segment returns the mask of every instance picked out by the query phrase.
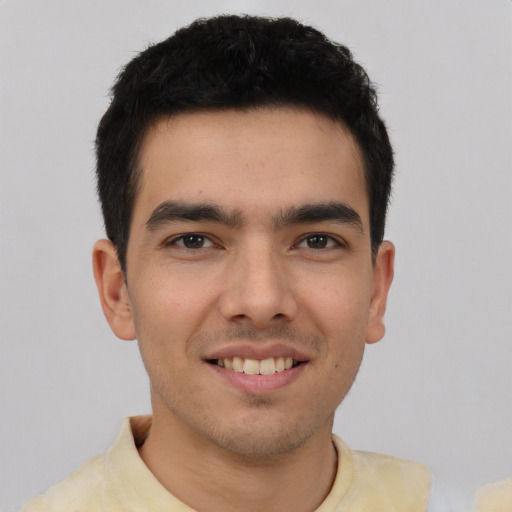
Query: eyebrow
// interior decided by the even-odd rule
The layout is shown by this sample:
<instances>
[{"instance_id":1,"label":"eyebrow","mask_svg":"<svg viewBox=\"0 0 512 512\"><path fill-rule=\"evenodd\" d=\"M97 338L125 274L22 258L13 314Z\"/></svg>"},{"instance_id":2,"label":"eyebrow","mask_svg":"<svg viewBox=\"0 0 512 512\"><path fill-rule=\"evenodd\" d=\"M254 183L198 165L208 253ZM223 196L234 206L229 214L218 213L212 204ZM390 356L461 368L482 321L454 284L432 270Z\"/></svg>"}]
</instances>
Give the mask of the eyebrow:
<instances>
[{"instance_id":1,"label":"eyebrow","mask_svg":"<svg viewBox=\"0 0 512 512\"><path fill-rule=\"evenodd\" d=\"M190 203L182 201L165 201L158 206L152 213L146 223L146 228L152 232L167 223L174 221L207 221L225 224L233 227L237 227L241 225L241 215L238 211L229 212L214 204L202 203Z\"/></svg>"},{"instance_id":2,"label":"eyebrow","mask_svg":"<svg viewBox=\"0 0 512 512\"><path fill-rule=\"evenodd\" d=\"M307 223L313 223L331 221L351 225L357 228L360 232L364 232L363 223L359 214L350 206L342 202L329 202L327 203L318 203L308 204L297 207L290 207L281 212L275 219L274 224L278 228L296 224Z\"/></svg>"},{"instance_id":3,"label":"eyebrow","mask_svg":"<svg viewBox=\"0 0 512 512\"><path fill-rule=\"evenodd\" d=\"M245 223L242 214L238 210L228 211L215 204L203 203L193 203L169 200L162 203L154 210L146 223L146 228L150 231L154 231L169 222L178 221L203 221L220 223L233 227L240 227ZM352 225L357 228L360 232L364 232L362 220L358 213L350 206L342 202L329 202L327 203L317 203L288 207L281 211L273 220L276 229L297 224L308 224L330 221Z\"/></svg>"}]
</instances>

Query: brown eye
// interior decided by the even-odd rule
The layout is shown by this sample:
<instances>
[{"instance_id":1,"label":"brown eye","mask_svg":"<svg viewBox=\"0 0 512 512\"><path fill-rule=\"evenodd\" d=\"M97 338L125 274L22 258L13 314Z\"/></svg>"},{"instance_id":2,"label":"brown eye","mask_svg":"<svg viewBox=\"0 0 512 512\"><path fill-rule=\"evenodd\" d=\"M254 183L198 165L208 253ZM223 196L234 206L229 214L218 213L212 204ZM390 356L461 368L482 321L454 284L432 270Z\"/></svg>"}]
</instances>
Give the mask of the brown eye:
<instances>
[{"instance_id":1,"label":"brown eye","mask_svg":"<svg viewBox=\"0 0 512 512\"><path fill-rule=\"evenodd\" d=\"M205 238L201 235L194 234L191 234L183 236L182 241L183 239L183 245L188 248L193 249L202 248L204 245Z\"/></svg>"},{"instance_id":2,"label":"brown eye","mask_svg":"<svg viewBox=\"0 0 512 512\"><path fill-rule=\"evenodd\" d=\"M201 249L214 246L214 245L208 237L201 234L195 233L188 233L175 238L165 245L174 246L180 246L189 249Z\"/></svg>"},{"instance_id":3,"label":"brown eye","mask_svg":"<svg viewBox=\"0 0 512 512\"><path fill-rule=\"evenodd\" d=\"M304 236L297 244L295 248L320 250L325 249L331 249L339 247L344 247L344 244L336 238L332 236L325 233L314 233Z\"/></svg>"},{"instance_id":4,"label":"brown eye","mask_svg":"<svg viewBox=\"0 0 512 512\"><path fill-rule=\"evenodd\" d=\"M321 249L326 248L330 239L328 236L321 234L316 234L310 236L305 239L308 247L312 249Z\"/></svg>"}]
</instances>

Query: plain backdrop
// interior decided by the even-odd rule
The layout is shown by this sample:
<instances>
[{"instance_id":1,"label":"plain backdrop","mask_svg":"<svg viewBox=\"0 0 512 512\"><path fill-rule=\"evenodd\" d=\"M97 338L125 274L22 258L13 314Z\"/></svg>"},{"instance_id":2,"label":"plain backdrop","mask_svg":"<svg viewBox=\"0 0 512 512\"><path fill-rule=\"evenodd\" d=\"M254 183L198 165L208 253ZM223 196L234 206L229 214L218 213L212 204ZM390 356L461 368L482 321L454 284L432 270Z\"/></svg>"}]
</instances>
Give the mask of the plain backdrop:
<instances>
[{"instance_id":1,"label":"plain backdrop","mask_svg":"<svg viewBox=\"0 0 512 512\"><path fill-rule=\"evenodd\" d=\"M148 382L134 342L117 341L104 320L93 283L90 258L93 241L104 236L95 193L93 142L98 121L108 104L108 90L121 66L150 43L159 41L197 17L229 12L292 16L321 29L331 38L348 45L379 87L381 108L396 150L397 176L387 235L397 246L396 274L387 315L388 333L382 342L368 348L358 380L336 415L335 431L354 448L383 452L423 462L434 471L454 511L467 511L477 486L512 475L512 168L512 2L508 0L316 0L190 0L186 2L155 0L5 0L0 2L0 209L1 213L0 310L0 421L0 510L10 512L113 443L124 416L150 412Z\"/></svg>"}]
</instances>

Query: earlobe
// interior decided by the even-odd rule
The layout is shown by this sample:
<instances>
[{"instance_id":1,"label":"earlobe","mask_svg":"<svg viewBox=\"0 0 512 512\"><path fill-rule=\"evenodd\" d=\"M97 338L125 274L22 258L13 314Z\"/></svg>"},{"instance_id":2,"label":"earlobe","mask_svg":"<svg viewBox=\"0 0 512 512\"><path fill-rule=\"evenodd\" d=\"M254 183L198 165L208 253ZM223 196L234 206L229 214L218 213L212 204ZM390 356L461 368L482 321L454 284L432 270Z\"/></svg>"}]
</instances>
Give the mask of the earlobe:
<instances>
[{"instance_id":1,"label":"earlobe","mask_svg":"<svg viewBox=\"0 0 512 512\"><path fill-rule=\"evenodd\" d=\"M373 292L370 305L369 318L367 329L366 338L367 343L375 343L382 339L385 333L384 315L385 313L388 293L393 279L395 250L394 245L388 241L383 241L380 247L374 265L374 283Z\"/></svg>"},{"instance_id":2,"label":"earlobe","mask_svg":"<svg viewBox=\"0 0 512 512\"><path fill-rule=\"evenodd\" d=\"M96 283L102 308L106 318L115 335L125 340L133 340L136 336L130 300L123 273L120 266L116 250L112 242L105 240L100 240L94 245L93 252L93 270Z\"/></svg>"}]
</instances>

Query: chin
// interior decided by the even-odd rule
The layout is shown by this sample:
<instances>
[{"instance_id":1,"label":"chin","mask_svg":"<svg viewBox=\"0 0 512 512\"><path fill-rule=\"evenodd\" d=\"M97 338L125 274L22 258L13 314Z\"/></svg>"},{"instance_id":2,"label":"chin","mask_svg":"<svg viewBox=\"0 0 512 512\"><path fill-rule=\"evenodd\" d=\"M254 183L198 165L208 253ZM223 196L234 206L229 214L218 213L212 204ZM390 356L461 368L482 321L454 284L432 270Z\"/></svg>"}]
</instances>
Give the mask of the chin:
<instances>
[{"instance_id":1,"label":"chin","mask_svg":"<svg viewBox=\"0 0 512 512\"><path fill-rule=\"evenodd\" d=\"M295 435L278 435L274 436L260 435L262 433L251 433L247 432L244 436L234 436L230 438L225 437L217 440L217 444L225 450L243 457L271 457L286 454L302 446L311 436L311 434L299 436Z\"/></svg>"},{"instance_id":2,"label":"chin","mask_svg":"<svg viewBox=\"0 0 512 512\"><path fill-rule=\"evenodd\" d=\"M252 418L245 421L243 425L237 427L233 423L224 426L214 432L210 431L210 441L222 449L242 457L271 457L286 454L304 445L318 429L313 425L306 426L299 421L292 425L278 424L272 424L260 418L256 419Z\"/></svg>"}]
</instances>

